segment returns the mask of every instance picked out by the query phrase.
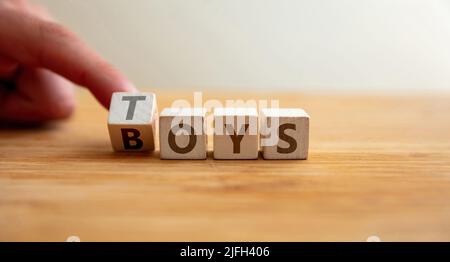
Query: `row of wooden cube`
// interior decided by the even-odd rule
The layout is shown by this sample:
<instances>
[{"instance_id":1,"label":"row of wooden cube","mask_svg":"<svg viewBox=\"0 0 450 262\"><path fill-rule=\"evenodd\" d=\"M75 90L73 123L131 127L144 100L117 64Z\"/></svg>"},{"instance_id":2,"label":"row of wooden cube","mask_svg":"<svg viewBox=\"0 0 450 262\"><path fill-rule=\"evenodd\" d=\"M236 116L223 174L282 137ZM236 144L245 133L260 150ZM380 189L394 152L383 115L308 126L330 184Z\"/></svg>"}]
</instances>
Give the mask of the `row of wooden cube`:
<instances>
[{"instance_id":1,"label":"row of wooden cube","mask_svg":"<svg viewBox=\"0 0 450 262\"><path fill-rule=\"evenodd\" d=\"M206 109L202 108L166 108L158 115L155 95L151 93L114 93L111 101L108 125L112 146L115 151L150 151L155 149L155 140L157 127L159 123L160 159L207 159ZM260 143L264 159L306 159L308 154L309 128L309 116L301 109L289 108L280 108L262 109L259 117L256 108L215 108L214 114L213 154L215 159L258 159Z\"/></svg>"}]
</instances>

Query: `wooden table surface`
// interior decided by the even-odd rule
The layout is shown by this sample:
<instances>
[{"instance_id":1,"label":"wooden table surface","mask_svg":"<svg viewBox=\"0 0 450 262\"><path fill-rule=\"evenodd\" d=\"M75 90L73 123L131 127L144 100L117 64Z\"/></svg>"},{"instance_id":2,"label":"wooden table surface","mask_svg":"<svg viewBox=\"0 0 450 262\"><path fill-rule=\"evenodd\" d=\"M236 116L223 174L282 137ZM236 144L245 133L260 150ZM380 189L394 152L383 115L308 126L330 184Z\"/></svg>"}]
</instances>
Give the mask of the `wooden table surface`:
<instances>
[{"instance_id":1,"label":"wooden table surface","mask_svg":"<svg viewBox=\"0 0 450 262\"><path fill-rule=\"evenodd\" d=\"M107 111L101 108L86 91L79 91L79 108L70 120L32 129L8 127L0 129L0 241L65 241L69 236L76 235L83 241L364 241L371 236L377 236L383 241L450 241L450 95L395 95L391 96L298 94L294 93L271 94L265 93L240 95L239 98L280 99L281 106L301 106L311 115L309 161L276 161L260 160L220 161L211 159L192 161L160 160L157 152L150 154L112 152L106 125ZM192 99L192 93L185 91L156 91L160 110L176 99ZM237 97L234 93L204 92L204 98L232 99Z\"/></svg>"}]
</instances>

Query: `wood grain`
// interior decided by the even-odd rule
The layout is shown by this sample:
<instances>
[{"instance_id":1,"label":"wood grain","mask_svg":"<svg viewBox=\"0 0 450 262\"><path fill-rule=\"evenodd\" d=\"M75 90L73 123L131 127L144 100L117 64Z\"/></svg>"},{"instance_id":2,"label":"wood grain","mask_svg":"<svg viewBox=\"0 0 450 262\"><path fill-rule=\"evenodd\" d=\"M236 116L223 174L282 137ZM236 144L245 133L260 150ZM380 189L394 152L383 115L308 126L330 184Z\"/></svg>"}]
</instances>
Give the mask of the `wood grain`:
<instances>
[{"instance_id":1,"label":"wood grain","mask_svg":"<svg viewBox=\"0 0 450 262\"><path fill-rule=\"evenodd\" d=\"M89 94L83 91L79 95L79 108L70 120L33 129L8 127L0 129L0 241L64 241L68 236L77 235L83 241L351 241L364 241L373 234L385 241L450 241L450 95L369 96L365 95L271 94L267 93L240 95L240 99L255 98L279 98L282 106L303 107L310 115L310 152L308 161L245 160L233 161L205 160L160 160L157 153L112 153L107 128L107 112L99 106ZM156 90L160 110L176 99L184 98L192 100L192 94L186 91L166 92ZM228 99L237 97L229 93L207 92L204 98Z\"/></svg>"}]
</instances>

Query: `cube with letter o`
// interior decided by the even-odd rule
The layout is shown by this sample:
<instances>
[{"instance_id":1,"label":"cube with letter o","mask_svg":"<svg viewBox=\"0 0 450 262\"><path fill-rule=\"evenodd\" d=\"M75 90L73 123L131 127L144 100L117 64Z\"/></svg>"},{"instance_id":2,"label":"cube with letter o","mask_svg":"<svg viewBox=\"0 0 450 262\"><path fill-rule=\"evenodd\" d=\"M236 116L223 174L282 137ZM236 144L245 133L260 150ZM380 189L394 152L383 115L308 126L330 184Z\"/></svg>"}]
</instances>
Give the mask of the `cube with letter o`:
<instances>
[{"instance_id":1,"label":"cube with letter o","mask_svg":"<svg viewBox=\"0 0 450 262\"><path fill-rule=\"evenodd\" d=\"M205 108L166 108L160 113L159 124L160 150L160 159L206 159L207 155L206 112Z\"/></svg>"}]
</instances>

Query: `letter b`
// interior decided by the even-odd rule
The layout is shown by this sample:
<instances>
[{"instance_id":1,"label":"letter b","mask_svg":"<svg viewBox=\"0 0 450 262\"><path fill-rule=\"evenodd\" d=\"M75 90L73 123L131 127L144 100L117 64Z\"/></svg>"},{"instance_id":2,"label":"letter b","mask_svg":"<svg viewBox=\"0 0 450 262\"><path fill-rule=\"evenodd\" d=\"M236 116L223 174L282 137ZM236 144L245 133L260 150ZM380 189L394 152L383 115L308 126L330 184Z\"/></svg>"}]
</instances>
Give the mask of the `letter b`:
<instances>
[{"instance_id":1,"label":"letter b","mask_svg":"<svg viewBox=\"0 0 450 262\"><path fill-rule=\"evenodd\" d=\"M124 148L126 150L137 150L142 148L143 146L143 141L139 138L141 134L140 134L139 130L131 128L122 128L121 131ZM130 142L135 142L133 143Z\"/></svg>"}]
</instances>

